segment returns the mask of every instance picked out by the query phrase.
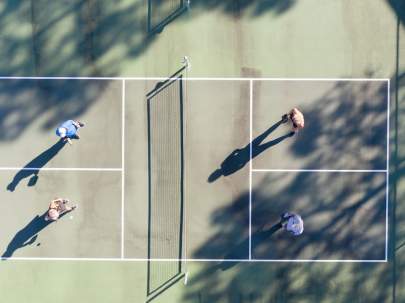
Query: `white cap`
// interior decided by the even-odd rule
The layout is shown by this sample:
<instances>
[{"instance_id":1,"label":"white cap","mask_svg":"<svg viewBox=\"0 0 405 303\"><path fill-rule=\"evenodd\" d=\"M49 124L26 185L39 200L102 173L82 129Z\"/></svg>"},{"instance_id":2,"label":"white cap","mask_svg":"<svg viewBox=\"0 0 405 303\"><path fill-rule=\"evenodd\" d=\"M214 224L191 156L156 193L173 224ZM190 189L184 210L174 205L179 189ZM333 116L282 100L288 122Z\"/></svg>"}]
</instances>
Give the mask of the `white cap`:
<instances>
[{"instance_id":1,"label":"white cap","mask_svg":"<svg viewBox=\"0 0 405 303\"><path fill-rule=\"evenodd\" d=\"M62 138L66 137L66 128L62 127L60 127L59 129L58 127L58 132L60 137Z\"/></svg>"}]
</instances>

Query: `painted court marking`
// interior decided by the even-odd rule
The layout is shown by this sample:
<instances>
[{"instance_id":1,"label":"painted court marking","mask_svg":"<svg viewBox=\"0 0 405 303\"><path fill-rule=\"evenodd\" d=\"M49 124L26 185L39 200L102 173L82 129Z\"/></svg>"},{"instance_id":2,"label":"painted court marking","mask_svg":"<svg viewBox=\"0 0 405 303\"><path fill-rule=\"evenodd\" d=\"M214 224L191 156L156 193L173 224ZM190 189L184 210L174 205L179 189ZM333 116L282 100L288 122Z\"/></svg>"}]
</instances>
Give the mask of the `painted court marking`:
<instances>
[{"instance_id":1,"label":"painted court marking","mask_svg":"<svg viewBox=\"0 0 405 303\"><path fill-rule=\"evenodd\" d=\"M385 172L386 174L387 170L386 169L380 170L372 170L352 169L347 170L345 169L252 169L253 172L330 172L351 173L355 172L370 173L377 173Z\"/></svg>"},{"instance_id":2,"label":"painted court marking","mask_svg":"<svg viewBox=\"0 0 405 303\"><path fill-rule=\"evenodd\" d=\"M278 77L272 78L256 78L228 77L189 77L182 80L201 81L354 81L352 82L361 81L367 81L371 82L384 81L391 81L387 78L276 78ZM110 80L114 81L129 80L167 80L167 77L21 77L15 76L17 77L0 77L0 80L63 80Z\"/></svg>"},{"instance_id":3,"label":"painted court marking","mask_svg":"<svg viewBox=\"0 0 405 303\"><path fill-rule=\"evenodd\" d=\"M65 171L89 171L112 172L121 172L121 247L121 251L120 258L52 258L30 257L17 257L1 258L2 260L43 261L91 261L134 262L157 261L178 262L179 260L187 262L286 262L299 263L303 262L324 263L372 263L387 262L388 258L388 236L389 176L389 135L390 113L390 79L386 78L276 78L252 78L216 77L212 78L204 77L187 78L183 81L249 81L250 99L249 98L250 110L250 142L252 141L253 123L253 83L256 81L325 81L380 82L385 81L388 83L387 122L386 169L380 170L357 170L315 169L253 169L251 160L249 166L249 259L195 259L191 258L177 259L158 259L136 258L124 258L124 226L125 220L124 216L125 204L125 119L125 85L127 80L167 80L167 77L0 77L0 80L98 80L121 81L122 86L122 168L50 168L0 167L0 171L15 170ZM386 173L386 209L385 260L338 260L334 259L328 260L296 259L291 260L275 259L252 259L251 249L252 217L252 174L262 172L322 172L326 173L331 172L350 173L354 172L373 173ZM252 159L252 146L250 146L250 159Z\"/></svg>"},{"instance_id":4,"label":"painted court marking","mask_svg":"<svg viewBox=\"0 0 405 303\"><path fill-rule=\"evenodd\" d=\"M122 165L121 176L121 230L121 259L124 259L124 239L125 225L124 227L125 221L124 213L125 209L125 96L126 98L125 91L125 80L123 80L122 83L122 147L121 145L122 151L122 162L121 167Z\"/></svg>"},{"instance_id":5,"label":"painted court marking","mask_svg":"<svg viewBox=\"0 0 405 303\"><path fill-rule=\"evenodd\" d=\"M249 260L253 259L252 258L252 144L249 144L249 155L250 159L249 164ZM248 142L252 142L253 138L253 133L252 135L253 129L253 82L251 79L250 84L250 133L249 131L250 141Z\"/></svg>"},{"instance_id":6,"label":"painted court marking","mask_svg":"<svg viewBox=\"0 0 405 303\"><path fill-rule=\"evenodd\" d=\"M49 168L45 167L39 168L32 167L28 168L24 167L0 167L0 171L15 170L25 170L30 171L34 170L47 171L93 171L112 172L118 172L124 170L121 168Z\"/></svg>"},{"instance_id":7,"label":"painted court marking","mask_svg":"<svg viewBox=\"0 0 405 303\"><path fill-rule=\"evenodd\" d=\"M227 262L250 263L277 262L284 263L301 263L305 262L314 263L327 263L331 262L336 263L386 263L388 260L346 260L332 259L328 260L304 259L250 259L194 259L190 258L178 259L158 259L136 258L124 258L126 259L118 258L66 258L54 257L56 258L36 257L10 257L8 258L1 258L1 260L24 261L96 261L103 262L107 261L114 262L145 262L149 261L154 262L177 262L181 261L190 262Z\"/></svg>"}]
</instances>

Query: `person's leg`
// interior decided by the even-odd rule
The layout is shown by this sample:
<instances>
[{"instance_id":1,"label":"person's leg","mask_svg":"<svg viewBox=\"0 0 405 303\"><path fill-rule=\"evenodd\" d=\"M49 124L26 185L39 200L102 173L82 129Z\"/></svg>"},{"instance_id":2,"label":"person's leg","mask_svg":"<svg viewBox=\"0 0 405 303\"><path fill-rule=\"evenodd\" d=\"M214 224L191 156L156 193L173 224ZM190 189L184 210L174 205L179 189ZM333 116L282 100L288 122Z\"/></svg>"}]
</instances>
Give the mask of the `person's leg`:
<instances>
[{"instance_id":1,"label":"person's leg","mask_svg":"<svg viewBox=\"0 0 405 303\"><path fill-rule=\"evenodd\" d=\"M69 208L65 203L63 200L58 204L58 209L57 209L59 212L61 214L67 210L67 208Z\"/></svg>"},{"instance_id":2,"label":"person's leg","mask_svg":"<svg viewBox=\"0 0 405 303\"><path fill-rule=\"evenodd\" d=\"M274 229L276 229L277 230L282 228L283 226L283 224L280 220L280 222L274 225Z\"/></svg>"},{"instance_id":3,"label":"person's leg","mask_svg":"<svg viewBox=\"0 0 405 303\"><path fill-rule=\"evenodd\" d=\"M68 212L73 210L77 207L75 205L73 206L66 206L66 208L64 212Z\"/></svg>"},{"instance_id":4,"label":"person's leg","mask_svg":"<svg viewBox=\"0 0 405 303\"><path fill-rule=\"evenodd\" d=\"M66 137L62 139L64 143L65 142L68 142L70 146L71 144L72 146L72 142L70 138L68 137Z\"/></svg>"},{"instance_id":5,"label":"person's leg","mask_svg":"<svg viewBox=\"0 0 405 303\"><path fill-rule=\"evenodd\" d=\"M286 212L280 215L280 223L283 228L286 224L287 224L288 220L291 216L288 212Z\"/></svg>"},{"instance_id":6,"label":"person's leg","mask_svg":"<svg viewBox=\"0 0 405 303\"><path fill-rule=\"evenodd\" d=\"M70 200L68 199L62 199L64 206L67 211L73 210L78 206L74 205L76 206L70 206L66 204L70 203Z\"/></svg>"}]
</instances>

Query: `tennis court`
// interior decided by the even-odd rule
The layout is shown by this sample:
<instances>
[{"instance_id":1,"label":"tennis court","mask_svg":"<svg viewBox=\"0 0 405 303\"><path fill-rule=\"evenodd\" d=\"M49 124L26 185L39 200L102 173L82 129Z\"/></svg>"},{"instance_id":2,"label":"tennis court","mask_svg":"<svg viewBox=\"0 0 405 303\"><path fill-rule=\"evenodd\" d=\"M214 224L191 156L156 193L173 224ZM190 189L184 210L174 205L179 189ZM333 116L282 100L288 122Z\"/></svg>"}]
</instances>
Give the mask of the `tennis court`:
<instances>
[{"instance_id":1,"label":"tennis court","mask_svg":"<svg viewBox=\"0 0 405 303\"><path fill-rule=\"evenodd\" d=\"M37 156L18 153L23 147L24 139L2 149L2 179L11 181L12 188L4 188L2 194L7 201L2 210L11 219L3 221L2 246L7 247L3 259L115 260L148 262L148 296L183 277L189 262L200 261L225 262L274 262L283 261L306 262L387 262L388 204L388 118L389 81L374 79L299 80L283 79L219 79L187 78L184 68L173 77L166 79L73 79L1 79L1 86L6 91L14 87L22 87L31 93L20 95L19 102L28 106L30 102L39 102L45 87L46 93L53 96L50 106L68 106L64 92L71 92L70 98L79 98L83 95L99 99L92 111L79 117L87 123L81 140L72 146L52 146ZM49 226L41 226L38 219L54 195L66 197L79 202L79 209L67 218ZM296 239L281 232L271 233L271 227L285 210L302 213L306 227L304 235ZM287 136L290 126L279 124L280 117L294 105L302 108L313 123L293 137ZM33 132L35 149L52 144L52 136L38 136ZM13 215L15 205L26 203L17 221ZM347 115L334 120L342 106L351 109ZM245 153L229 158L235 149L245 149ZM38 178L33 185L29 180L37 174ZM94 87L100 91L91 96ZM316 108L322 99L322 109ZM35 235L37 240L27 245ZM103 136L95 136L101 131Z\"/></svg>"},{"instance_id":2,"label":"tennis court","mask_svg":"<svg viewBox=\"0 0 405 303\"><path fill-rule=\"evenodd\" d=\"M404 32L402 6L393 1L364 5L343 0L327 4L287 1L282 5L275 2L225 2L174 0L121 0L112 5L109 1L76 1L47 5L45 0L33 4L8 2L1 5L0 58L0 231L0 301L11 302L295 302L401 302L405 294L400 286L403 279L403 198L402 124ZM86 122L72 146L59 142L54 129L68 118ZM57 197L67 198L79 207L53 223L43 220L51 200ZM304 221L304 234L295 237L279 227L280 217L285 212L298 213ZM283 123L280 117L296 106L305 114L305 128L292 135L290 123ZM315 7L328 22L315 22L313 16Z\"/></svg>"}]
</instances>

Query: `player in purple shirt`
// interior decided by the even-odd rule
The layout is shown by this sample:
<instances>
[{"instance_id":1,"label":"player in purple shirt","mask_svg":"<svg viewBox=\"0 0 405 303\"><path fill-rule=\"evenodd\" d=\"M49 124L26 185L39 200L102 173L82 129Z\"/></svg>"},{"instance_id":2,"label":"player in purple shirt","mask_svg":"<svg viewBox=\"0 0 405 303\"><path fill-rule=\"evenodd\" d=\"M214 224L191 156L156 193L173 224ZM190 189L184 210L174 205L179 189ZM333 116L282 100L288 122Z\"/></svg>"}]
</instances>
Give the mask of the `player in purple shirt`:
<instances>
[{"instance_id":1,"label":"player in purple shirt","mask_svg":"<svg viewBox=\"0 0 405 303\"><path fill-rule=\"evenodd\" d=\"M304 224L302 219L300 215L294 213L290 213L286 212L281 215L281 220L279 224L287 231L294 235L295 236L301 235L303 233L304 229Z\"/></svg>"}]
</instances>

